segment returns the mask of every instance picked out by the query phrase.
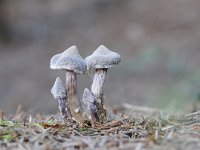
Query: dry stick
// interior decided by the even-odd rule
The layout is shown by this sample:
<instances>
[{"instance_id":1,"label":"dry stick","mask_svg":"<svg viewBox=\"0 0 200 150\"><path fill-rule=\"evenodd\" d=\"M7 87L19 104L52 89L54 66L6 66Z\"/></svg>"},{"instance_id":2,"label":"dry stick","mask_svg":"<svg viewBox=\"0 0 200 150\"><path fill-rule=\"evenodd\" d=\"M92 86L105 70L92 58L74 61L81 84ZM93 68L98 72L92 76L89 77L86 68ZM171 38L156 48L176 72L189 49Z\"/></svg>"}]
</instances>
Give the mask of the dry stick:
<instances>
[{"instance_id":1,"label":"dry stick","mask_svg":"<svg viewBox=\"0 0 200 150\"><path fill-rule=\"evenodd\" d=\"M155 139L158 139L159 137L159 131L157 130L155 130Z\"/></svg>"},{"instance_id":2,"label":"dry stick","mask_svg":"<svg viewBox=\"0 0 200 150\"><path fill-rule=\"evenodd\" d=\"M24 113L22 110L22 106L20 104L17 108L16 112L12 119L13 120L19 120L21 118Z\"/></svg>"},{"instance_id":3,"label":"dry stick","mask_svg":"<svg viewBox=\"0 0 200 150\"><path fill-rule=\"evenodd\" d=\"M0 110L0 121L3 121L4 119L4 112Z\"/></svg>"},{"instance_id":4,"label":"dry stick","mask_svg":"<svg viewBox=\"0 0 200 150\"><path fill-rule=\"evenodd\" d=\"M186 114L183 116L187 118L188 117L193 117L199 115L200 115L200 111L196 111L198 112L188 113L190 114Z\"/></svg>"},{"instance_id":5,"label":"dry stick","mask_svg":"<svg viewBox=\"0 0 200 150\"><path fill-rule=\"evenodd\" d=\"M166 127L163 127L161 130L163 131L174 128L185 125L190 125L195 124L200 122L200 119L198 119L196 120L187 122L180 124L171 125Z\"/></svg>"},{"instance_id":6,"label":"dry stick","mask_svg":"<svg viewBox=\"0 0 200 150\"><path fill-rule=\"evenodd\" d=\"M97 99L96 104L99 116L100 122L104 122L106 119L106 110L104 102L104 96L103 92L104 84L106 77L107 69L96 69L96 72L94 76L93 81L91 88L91 90L93 94L96 98Z\"/></svg>"},{"instance_id":7,"label":"dry stick","mask_svg":"<svg viewBox=\"0 0 200 150\"><path fill-rule=\"evenodd\" d=\"M161 110L160 110L156 108L145 107L132 105L130 104L124 103L123 106L128 109L132 109L136 111L146 112L155 113L160 113Z\"/></svg>"},{"instance_id":8,"label":"dry stick","mask_svg":"<svg viewBox=\"0 0 200 150\"><path fill-rule=\"evenodd\" d=\"M114 127L121 126L122 125L122 121L116 121L118 120L107 123L100 127L100 131L101 130L109 129Z\"/></svg>"},{"instance_id":9,"label":"dry stick","mask_svg":"<svg viewBox=\"0 0 200 150\"><path fill-rule=\"evenodd\" d=\"M68 98L69 108L71 113L75 120L79 122L80 123L84 123L87 119L84 112L78 95L77 90L77 77L76 73L75 73L71 71L67 71L66 74L66 87Z\"/></svg>"},{"instance_id":10,"label":"dry stick","mask_svg":"<svg viewBox=\"0 0 200 150\"><path fill-rule=\"evenodd\" d=\"M200 119L198 119L196 120L184 123L183 125L190 125L195 124L200 122Z\"/></svg>"}]
</instances>

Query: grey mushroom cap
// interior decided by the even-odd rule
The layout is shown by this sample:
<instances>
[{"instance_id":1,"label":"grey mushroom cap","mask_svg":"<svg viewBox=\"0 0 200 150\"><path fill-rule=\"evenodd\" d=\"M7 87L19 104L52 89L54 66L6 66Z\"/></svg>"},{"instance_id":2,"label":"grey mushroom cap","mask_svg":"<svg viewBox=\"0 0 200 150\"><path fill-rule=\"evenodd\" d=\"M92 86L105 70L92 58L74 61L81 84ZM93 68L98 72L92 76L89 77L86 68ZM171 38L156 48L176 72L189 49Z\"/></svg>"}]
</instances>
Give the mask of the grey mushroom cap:
<instances>
[{"instance_id":1,"label":"grey mushroom cap","mask_svg":"<svg viewBox=\"0 0 200 150\"><path fill-rule=\"evenodd\" d=\"M84 103L85 104L90 103L94 103L95 102L95 98L91 92L88 88L85 88L82 98L82 100Z\"/></svg>"},{"instance_id":2,"label":"grey mushroom cap","mask_svg":"<svg viewBox=\"0 0 200 150\"><path fill-rule=\"evenodd\" d=\"M87 66L88 69L92 69L109 68L119 64L121 61L120 55L117 53L110 50L103 45L100 46L89 56L85 58L85 59Z\"/></svg>"},{"instance_id":3,"label":"grey mushroom cap","mask_svg":"<svg viewBox=\"0 0 200 150\"><path fill-rule=\"evenodd\" d=\"M72 46L66 50L62 53L56 55L51 58L50 64L50 68L53 69L58 69L72 71L76 73L77 73L81 74L85 72L87 68L86 64L84 60L80 55L76 46Z\"/></svg>"},{"instance_id":4,"label":"grey mushroom cap","mask_svg":"<svg viewBox=\"0 0 200 150\"><path fill-rule=\"evenodd\" d=\"M61 98L65 98L66 96L66 92L64 84L61 79L60 77L57 77L53 86L51 90L52 95L53 93L54 99Z\"/></svg>"}]
</instances>

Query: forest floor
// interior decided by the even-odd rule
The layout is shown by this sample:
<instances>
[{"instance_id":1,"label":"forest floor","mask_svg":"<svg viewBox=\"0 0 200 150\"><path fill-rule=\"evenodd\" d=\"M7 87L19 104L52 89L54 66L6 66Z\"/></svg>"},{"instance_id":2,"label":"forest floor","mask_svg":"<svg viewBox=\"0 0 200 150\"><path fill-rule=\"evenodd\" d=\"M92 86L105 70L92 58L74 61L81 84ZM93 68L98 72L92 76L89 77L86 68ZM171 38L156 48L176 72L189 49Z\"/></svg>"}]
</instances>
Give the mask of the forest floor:
<instances>
[{"instance_id":1,"label":"forest floor","mask_svg":"<svg viewBox=\"0 0 200 150\"><path fill-rule=\"evenodd\" d=\"M125 150L133 149L137 150L154 149L170 150L179 149L191 150L200 149L200 111L185 114L181 113L173 115L168 115L157 109L145 107L141 107L125 104L122 106L113 108L113 114L109 115L110 121L102 125L96 125L92 127L85 125L79 126L73 121L63 121L59 115L51 116L39 114L30 115L30 113L24 112L19 107L14 115L7 115L0 111L0 149L18 150L41 149L47 150L68 149L85 149L89 150L98 149Z\"/></svg>"}]
</instances>

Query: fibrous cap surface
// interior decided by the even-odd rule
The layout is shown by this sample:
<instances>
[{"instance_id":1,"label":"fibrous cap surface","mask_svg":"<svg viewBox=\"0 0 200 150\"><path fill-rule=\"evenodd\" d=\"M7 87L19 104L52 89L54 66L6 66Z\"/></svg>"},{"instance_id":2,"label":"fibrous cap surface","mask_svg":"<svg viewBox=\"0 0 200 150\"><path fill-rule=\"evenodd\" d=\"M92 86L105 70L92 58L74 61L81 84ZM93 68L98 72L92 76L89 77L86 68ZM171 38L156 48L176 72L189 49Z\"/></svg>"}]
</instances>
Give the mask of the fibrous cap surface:
<instances>
[{"instance_id":1,"label":"fibrous cap surface","mask_svg":"<svg viewBox=\"0 0 200 150\"><path fill-rule=\"evenodd\" d=\"M119 54L110 50L103 45L100 46L89 56L85 58L85 59L87 66L88 69L96 69L105 68L109 68L118 64L121 62L121 59Z\"/></svg>"},{"instance_id":2,"label":"fibrous cap surface","mask_svg":"<svg viewBox=\"0 0 200 150\"><path fill-rule=\"evenodd\" d=\"M66 50L62 53L56 55L51 58L50 64L50 68L53 69L60 69L65 70L72 71L76 73L80 73L81 74L85 72L87 67L86 68L86 64L84 60L80 55L76 46L72 46Z\"/></svg>"}]
</instances>

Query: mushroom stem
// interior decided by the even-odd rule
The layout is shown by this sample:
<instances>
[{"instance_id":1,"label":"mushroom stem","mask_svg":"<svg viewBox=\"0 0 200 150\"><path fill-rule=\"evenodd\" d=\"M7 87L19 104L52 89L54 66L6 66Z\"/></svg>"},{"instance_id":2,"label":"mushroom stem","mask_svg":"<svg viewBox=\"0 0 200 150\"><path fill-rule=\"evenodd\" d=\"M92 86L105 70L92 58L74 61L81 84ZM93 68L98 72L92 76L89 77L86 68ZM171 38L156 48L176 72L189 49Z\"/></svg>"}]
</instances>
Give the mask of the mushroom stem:
<instances>
[{"instance_id":1,"label":"mushroom stem","mask_svg":"<svg viewBox=\"0 0 200 150\"><path fill-rule=\"evenodd\" d=\"M59 107L58 107L61 113L61 114L63 117L68 119L71 118L71 112L70 114L68 107L67 109L66 97L64 98L57 98L58 103Z\"/></svg>"},{"instance_id":2,"label":"mushroom stem","mask_svg":"<svg viewBox=\"0 0 200 150\"><path fill-rule=\"evenodd\" d=\"M85 116L85 114L82 107L77 91L77 77L76 73L75 73L71 71L67 71L66 74L66 88L68 99L68 103L69 109L71 113L73 118L79 123L83 123L88 119Z\"/></svg>"},{"instance_id":3,"label":"mushroom stem","mask_svg":"<svg viewBox=\"0 0 200 150\"><path fill-rule=\"evenodd\" d=\"M104 91L103 91L105 79L106 79L107 69L105 68L101 69L96 69L95 76L94 74L93 82L91 87L91 91L96 98L96 105L98 112L100 122L104 122L106 119L106 110L104 102Z\"/></svg>"}]
</instances>

